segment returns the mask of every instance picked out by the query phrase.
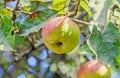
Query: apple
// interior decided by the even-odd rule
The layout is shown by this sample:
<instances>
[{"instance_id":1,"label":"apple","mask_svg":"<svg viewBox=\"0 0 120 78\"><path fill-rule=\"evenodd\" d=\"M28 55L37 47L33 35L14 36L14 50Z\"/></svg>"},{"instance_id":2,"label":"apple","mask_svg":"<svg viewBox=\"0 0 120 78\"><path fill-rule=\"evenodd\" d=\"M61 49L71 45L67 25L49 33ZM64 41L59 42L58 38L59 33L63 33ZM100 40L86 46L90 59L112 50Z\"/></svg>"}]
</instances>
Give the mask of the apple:
<instances>
[{"instance_id":1,"label":"apple","mask_svg":"<svg viewBox=\"0 0 120 78\"><path fill-rule=\"evenodd\" d=\"M111 73L109 68L105 65L101 63L97 60L91 60L89 61L80 67L80 68L77 73L78 78L110 78L111 77Z\"/></svg>"},{"instance_id":2,"label":"apple","mask_svg":"<svg viewBox=\"0 0 120 78\"><path fill-rule=\"evenodd\" d=\"M64 16L60 16L55 18L54 18L49 21L42 29L42 35L43 41L47 48L54 52L58 54L62 54L67 53L73 50L78 44L80 37L80 31L78 25L69 18L70 17Z\"/></svg>"}]
</instances>

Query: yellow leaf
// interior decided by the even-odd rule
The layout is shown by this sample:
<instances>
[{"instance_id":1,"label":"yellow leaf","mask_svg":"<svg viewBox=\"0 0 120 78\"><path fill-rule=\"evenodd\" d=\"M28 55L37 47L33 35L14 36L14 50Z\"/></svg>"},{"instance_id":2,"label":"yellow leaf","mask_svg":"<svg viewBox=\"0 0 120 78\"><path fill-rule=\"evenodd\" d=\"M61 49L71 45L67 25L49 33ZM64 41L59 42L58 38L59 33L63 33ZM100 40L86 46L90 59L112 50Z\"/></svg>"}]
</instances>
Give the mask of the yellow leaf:
<instances>
[{"instance_id":1,"label":"yellow leaf","mask_svg":"<svg viewBox=\"0 0 120 78\"><path fill-rule=\"evenodd\" d=\"M66 9L65 11L66 5L68 0L53 0L53 9L60 12L57 13L62 14L66 14Z\"/></svg>"},{"instance_id":2,"label":"yellow leaf","mask_svg":"<svg viewBox=\"0 0 120 78\"><path fill-rule=\"evenodd\" d=\"M3 15L10 16L10 10L9 10L5 8L1 9L0 10L0 15Z\"/></svg>"},{"instance_id":3,"label":"yellow leaf","mask_svg":"<svg viewBox=\"0 0 120 78\"><path fill-rule=\"evenodd\" d=\"M92 13L88 5L85 1L81 0L80 5L88 14L91 18L92 17ZM86 0L86 1L87 1L88 0Z\"/></svg>"}]
</instances>

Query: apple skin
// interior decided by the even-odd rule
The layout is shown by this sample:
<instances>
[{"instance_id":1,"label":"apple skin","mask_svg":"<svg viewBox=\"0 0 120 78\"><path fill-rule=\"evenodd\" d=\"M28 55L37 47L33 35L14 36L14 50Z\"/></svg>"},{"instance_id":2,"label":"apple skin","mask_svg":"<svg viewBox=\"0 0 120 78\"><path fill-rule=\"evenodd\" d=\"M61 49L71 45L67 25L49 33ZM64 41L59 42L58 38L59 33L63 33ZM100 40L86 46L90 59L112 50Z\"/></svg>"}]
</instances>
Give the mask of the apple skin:
<instances>
[{"instance_id":1,"label":"apple skin","mask_svg":"<svg viewBox=\"0 0 120 78\"><path fill-rule=\"evenodd\" d=\"M79 69L77 74L78 78L111 78L111 73L109 68L101 63L97 60L91 60L89 61L82 66L79 68L81 69Z\"/></svg>"},{"instance_id":2,"label":"apple skin","mask_svg":"<svg viewBox=\"0 0 120 78\"><path fill-rule=\"evenodd\" d=\"M58 54L62 54L67 53L71 51L77 46L80 39L80 31L78 25L71 20L71 19L66 16L62 16L54 18L47 23L42 29L42 35L43 41L47 48L54 52Z\"/></svg>"}]
</instances>

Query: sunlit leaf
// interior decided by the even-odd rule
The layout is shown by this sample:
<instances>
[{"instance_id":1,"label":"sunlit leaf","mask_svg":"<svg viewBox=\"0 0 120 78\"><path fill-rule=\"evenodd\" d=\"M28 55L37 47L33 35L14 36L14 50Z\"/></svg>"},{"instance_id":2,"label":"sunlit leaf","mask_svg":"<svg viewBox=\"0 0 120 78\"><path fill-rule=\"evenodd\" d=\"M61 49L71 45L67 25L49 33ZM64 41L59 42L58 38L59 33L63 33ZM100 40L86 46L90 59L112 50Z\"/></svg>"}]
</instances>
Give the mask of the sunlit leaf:
<instances>
[{"instance_id":1,"label":"sunlit leaf","mask_svg":"<svg viewBox=\"0 0 120 78\"><path fill-rule=\"evenodd\" d=\"M117 66L119 66L120 68L120 54L116 56L115 59Z\"/></svg>"},{"instance_id":2,"label":"sunlit leaf","mask_svg":"<svg viewBox=\"0 0 120 78\"><path fill-rule=\"evenodd\" d=\"M11 13L8 9L4 8L2 9L0 9L0 15L3 15L10 16Z\"/></svg>"},{"instance_id":3,"label":"sunlit leaf","mask_svg":"<svg viewBox=\"0 0 120 78\"><path fill-rule=\"evenodd\" d=\"M80 6L87 12L90 17L92 17L92 13L88 5L87 3L86 5L86 2L82 0L80 2Z\"/></svg>"},{"instance_id":4,"label":"sunlit leaf","mask_svg":"<svg viewBox=\"0 0 120 78\"><path fill-rule=\"evenodd\" d=\"M66 10L65 10L67 5L67 1L69 0L53 0L53 9L60 12L58 13L61 14L66 14Z\"/></svg>"}]
</instances>

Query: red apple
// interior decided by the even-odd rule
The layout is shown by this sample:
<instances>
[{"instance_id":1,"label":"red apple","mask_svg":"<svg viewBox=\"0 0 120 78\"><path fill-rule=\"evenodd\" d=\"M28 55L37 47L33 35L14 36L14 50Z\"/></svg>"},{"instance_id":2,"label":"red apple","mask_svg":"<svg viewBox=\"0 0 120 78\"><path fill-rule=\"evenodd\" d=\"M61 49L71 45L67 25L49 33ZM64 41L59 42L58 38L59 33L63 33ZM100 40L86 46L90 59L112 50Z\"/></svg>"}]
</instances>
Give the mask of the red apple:
<instances>
[{"instance_id":1,"label":"red apple","mask_svg":"<svg viewBox=\"0 0 120 78\"><path fill-rule=\"evenodd\" d=\"M108 67L105 65L101 63L97 60L91 60L89 61L80 67L80 69L79 69L77 74L78 78L110 78L111 74L111 73Z\"/></svg>"},{"instance_id":2,"label":"red apple","mask_svg":"<svg viewBox=\"0 0 120 78\"><path fill-rule=\"evenodd\" d=\"M42 29L42 35L43 41L48 49L49 49L54 52L58 54L62 54L67 53L73 50L77 45L79 41L80 37L80 31L78 25L72 21L69 17L65 16L59 16L61 17L57 17L49 21Z\"/></svg>"}]
</instances>

